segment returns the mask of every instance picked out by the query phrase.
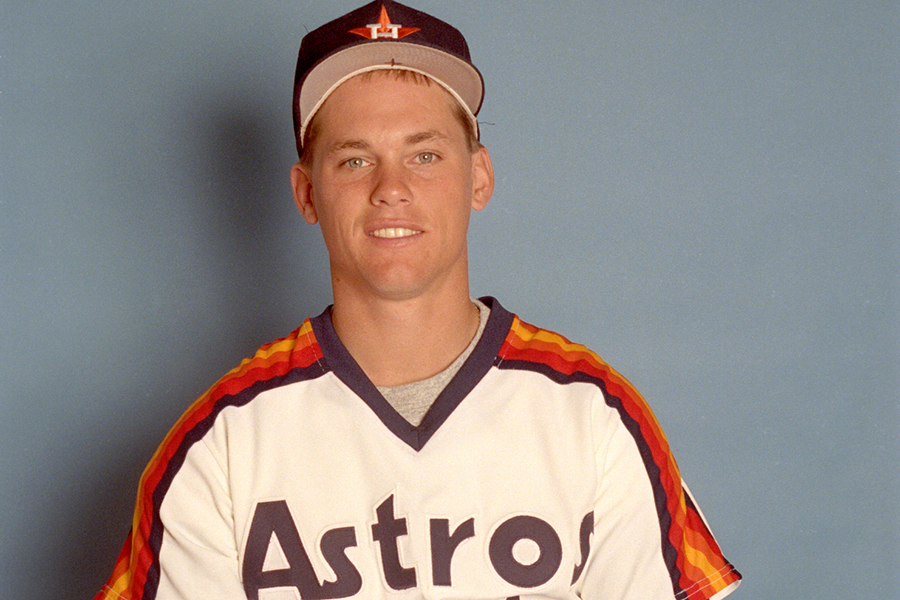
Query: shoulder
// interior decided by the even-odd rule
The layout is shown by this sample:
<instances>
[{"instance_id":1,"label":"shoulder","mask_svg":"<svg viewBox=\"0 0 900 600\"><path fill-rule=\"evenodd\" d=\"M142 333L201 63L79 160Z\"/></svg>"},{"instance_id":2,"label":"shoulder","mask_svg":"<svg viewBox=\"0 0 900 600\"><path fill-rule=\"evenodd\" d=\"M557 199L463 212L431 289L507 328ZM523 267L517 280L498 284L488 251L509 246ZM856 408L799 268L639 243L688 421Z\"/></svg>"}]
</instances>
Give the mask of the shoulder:
<instances>
[{"instance_id":1,"label":"shoulder","mask_svg":"<svg viewBox=\"0 0 900 600\"><path fill-rule=\"evenodd\" d=\"M314 378L326 372L321 362L322 351L315 336L311 320L307 319L303 324L288 335L265 344L218 380L192 405L192 410L206 405L226 403L231 405L246 402L267 389L299 380Z\"/></svg>"},{"instance_id":2,"label":"shoulder","mask_svg":"<svg viewBox=\"0 0 900 600\"><path fill-rule=\"evenodd\" d=\"M509 331L498 353L498 368L521 369L539 372L561 383L582 381L608 385L632 387L630 383L593 350L582 344L575 342L556 332L536 326L521 319L517 316L513 316Z\"/></svg>"},{"instance_id":3,"label":"shoulder","mask_svg":"<svg viewBox=\"0 0 900 600\"><path fill-rule=\"evenodd\" d=\"M318 377L326 372L322 364L322 352L315 337L311 321L307 319L303 324L288 335L263 345L252 355L242 361L212 385L186 409L170 430L160 447L180 447L186 439L195 439L208 431L222 410L230 406L244 406L265 391L294 382Z\"/></svg>"},{"instance_id":4,"label":"shoulder","mask_svg":"<svg viewBox=\"0 0 900 600\"><path fill-rule=\"evenodd\" d=\"M540 374L558 384L565 385L580 383L590 384L600 391L598 399L627 423L637 424L633 433L643 430L642 435L652 438L663 438L650 406L632 383L591 349L556 332L533 325L514 315L506 337L497 356L495 367L499 369L527 371Z\"/></svg>"}]
</instances>

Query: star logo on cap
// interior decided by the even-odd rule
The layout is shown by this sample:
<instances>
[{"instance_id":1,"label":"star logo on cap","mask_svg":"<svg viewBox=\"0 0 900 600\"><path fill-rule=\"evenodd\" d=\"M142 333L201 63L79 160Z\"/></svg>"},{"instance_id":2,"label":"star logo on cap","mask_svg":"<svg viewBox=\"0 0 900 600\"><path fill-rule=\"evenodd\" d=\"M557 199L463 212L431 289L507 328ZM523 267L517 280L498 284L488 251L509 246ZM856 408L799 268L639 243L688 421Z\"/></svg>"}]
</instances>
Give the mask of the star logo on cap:
<instances>
[{"instance_id":1,"label":"star logo on cap","mask_svg":"<svg viewBox=\"0 0 900 600\"><path fill-rule=\"evenodd\" d=\"M416 32L420 30L419 28L408 27L404 27L400 25L392 24L389 17L385 6L382 5L378 23L373 24L369 24L365 27L350 30L350 32L372 40L382 38L399 39Z\"/></svg>"}]
</instances>

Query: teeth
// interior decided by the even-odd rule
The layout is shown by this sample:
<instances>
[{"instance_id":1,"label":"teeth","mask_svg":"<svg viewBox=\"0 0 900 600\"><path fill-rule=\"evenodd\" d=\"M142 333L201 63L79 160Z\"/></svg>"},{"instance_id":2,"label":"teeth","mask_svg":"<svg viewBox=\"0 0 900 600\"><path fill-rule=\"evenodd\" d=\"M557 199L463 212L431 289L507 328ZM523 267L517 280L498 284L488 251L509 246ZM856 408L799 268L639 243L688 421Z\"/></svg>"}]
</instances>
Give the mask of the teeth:
<instances>
[{"instance_id":1,"label":"teeth","mask_svg":"<svg viewBox=\"0 0 900 600\"><path fill-rule=\"evenodd\" d=\"M395 238L406 237L420 233L420 231L413 230L405 228L383 228L371 232L370 235L374 237L385 238Z\"/></svg>"}]
</instances>

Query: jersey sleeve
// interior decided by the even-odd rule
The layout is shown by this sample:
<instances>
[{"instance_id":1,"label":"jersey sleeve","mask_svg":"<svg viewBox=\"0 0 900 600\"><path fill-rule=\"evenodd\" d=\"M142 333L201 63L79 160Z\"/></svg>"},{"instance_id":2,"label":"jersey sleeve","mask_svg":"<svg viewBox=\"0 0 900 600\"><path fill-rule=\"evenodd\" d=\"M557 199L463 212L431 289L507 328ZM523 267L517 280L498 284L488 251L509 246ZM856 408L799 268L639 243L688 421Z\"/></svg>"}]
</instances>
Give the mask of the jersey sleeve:
<instances>
[{"instance_id":1,"label":"jersey sleeve","mask_svg":"<svg viewBox=\"0 0 900 600\"><path fill-rule=\"evenodd\" d=\"M158 516L153 520L159 525L147 536L130 534L111 577L95 600L134 600L156 598L195 600L210 598L242 600L246 598L241 583L231 504L225 471L202 440L191 446L159 506ZM146 520L136 515L136 523Z\"/></svg>"},{"instance_id":2,"label":"jersey sleeve","mask_svg":"<svg viewBox=\"0 0 900 600\"><path fill-rule=\"evenodd\" d=\"M594 417L603 437L596 456L599 483L594 510L594 528L589 562L584 571L581 594L586 599L618 598L639 600L720 600L734 590L740 582L740 574L725 559L681 477L664 435L649 408L629 384L616 375L606 379L605 402L597 407Z\"/></svg>"},{"instance_id":3,"label":"jersey sleeve","mask_svg":"<svg viewBox=\"0 0 900 600\"><path fill-rule=\"evenodd\" d=\"M189 407L170 430L141 475L131 530L110 577L94 600L188 600L214 598L225 600L246 598L240 578L238 551L241 534L235 530L229 468L224 453L228 443L219 415L229 407L245 406L264 389L277 386L290 377L305 377L307 372L318 372L315 366L321 354L307 321L288 336L265 345L219 380Z\"/></svg>"},{"instance_id":4,"label":"jersey sleeve","mask_svg":"<svg viewBox=\"0 0 900 600\"><path fill-rule=\"evenodd\" d=\"M586 600L721 600L738 586L741 575L725 558L685 486L664 434L646 402L632 385L593 351L560 335L523 322L515 317L499 354L505 367L537 371L563 385L578 382L591 384L597 390L590 397L596 479L593 501L593 527L588 536L588 559L575 572L573 591Z\"/></svg>"}]
</instances>

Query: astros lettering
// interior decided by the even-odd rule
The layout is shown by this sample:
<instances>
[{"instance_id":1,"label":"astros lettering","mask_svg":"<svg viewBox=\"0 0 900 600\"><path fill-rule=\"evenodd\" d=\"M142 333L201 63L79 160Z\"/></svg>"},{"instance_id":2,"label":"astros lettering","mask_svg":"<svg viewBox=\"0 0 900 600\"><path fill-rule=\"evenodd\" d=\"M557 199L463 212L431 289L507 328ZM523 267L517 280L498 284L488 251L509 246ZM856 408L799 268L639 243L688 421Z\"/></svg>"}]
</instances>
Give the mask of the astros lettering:
<instances>
[{"instance_id":1,"label":"astros lettering","mask_svg":"<svg viewBox=\"0 0 900 600\"><path fill-rule=\"evenodd\" d=\"M347 548L358 546L358 529L353 526L336 527L325 532L319 543L319 551L335 576L333 581L323 581L315 571L287 503L282 500L258 502L251 522L242 569L244 591L250 600L258 600L260 589L280 587L295 587L303 600L320 600L351 597L362 591L362 575L346 554ZM551 524L535 516L517 515L504 520L492 529L488 545L488 561L497 575L511 585L526 589L541 586L555 576L562 564L562 545L558 534ZM371 526L371 543L378 546L378 554L385 582L393 590L411 589L418 585L415 565L402 565L398 539L408 534L407 518L395 516L393 494L375 508L376 521ZM430 518L429 525L432 582L434 586L452 586L451 565L454 553L463 542L475 536L475 518L469 518L450 531L450 519ZM573 570L572 581L577 580L586 562L593 522L593 513L588 513L583 519L580 531L581 562ZM266 559L274 535L289 566L279 569L265 569ZM537 558L529 563L521 562L514 552L515 545L526 539L537 548Z\"/></svg>"}]
</instances>

